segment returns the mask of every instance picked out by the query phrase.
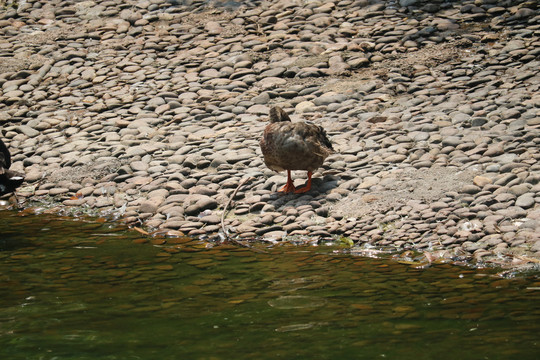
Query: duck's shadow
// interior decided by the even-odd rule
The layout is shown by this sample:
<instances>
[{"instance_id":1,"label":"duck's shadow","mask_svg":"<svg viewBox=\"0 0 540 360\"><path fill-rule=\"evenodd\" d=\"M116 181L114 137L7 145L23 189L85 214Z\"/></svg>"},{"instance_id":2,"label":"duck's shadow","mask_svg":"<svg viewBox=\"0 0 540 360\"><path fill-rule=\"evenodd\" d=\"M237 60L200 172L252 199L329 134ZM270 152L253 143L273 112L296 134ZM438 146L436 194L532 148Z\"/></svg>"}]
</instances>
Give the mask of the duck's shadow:
<instances>
[{"instance_id":1,"label":"duck's shadow","mask_svg":"<svg viewBox=\"0 0 540 360\"><path fill-rule=\"evenodd\" d=\"M270 197L267 202L268 204L273 205L276 210L285 206L298 206L310 204L314 201L319 201L326 198L332 189L338 188L340 178L334 175L325 175L324 178L317 177L312 179L312 185L310 190L304 193L294 194L296 193L284 193L276 192L270 195ZM300 184L298 187L304 186L304 184Z\"/></svg>"}]
</instances>

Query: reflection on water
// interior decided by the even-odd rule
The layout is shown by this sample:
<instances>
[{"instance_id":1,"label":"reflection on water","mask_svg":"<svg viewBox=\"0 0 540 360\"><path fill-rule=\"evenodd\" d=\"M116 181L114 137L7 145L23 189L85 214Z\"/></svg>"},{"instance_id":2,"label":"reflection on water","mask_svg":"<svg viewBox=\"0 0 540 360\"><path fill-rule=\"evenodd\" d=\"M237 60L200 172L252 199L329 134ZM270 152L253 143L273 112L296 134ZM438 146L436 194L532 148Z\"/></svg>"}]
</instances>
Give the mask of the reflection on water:
<instances>
[{"instance_id":1,"label":"reflection on water","mask_svg":"<svg viewBox=\"0 0 540 360\"><path fill-rule=\"evenodd\" d=\"M376 358L407 359L459 358L466 359L538 359L540 320L540 281L536 274L512 279L498 278L493 270L477 270L449 265L441 265L420 269L383 259L363 258L334 252L332 248L277 246L262 253L231 246L208 247L199 241L187 239L148 240L118 224L60 219L48 216L22 216L0 211L0 359L220 359L241 358L335 359L339 358L372 359Z\"/></svg>"}]
</instances>

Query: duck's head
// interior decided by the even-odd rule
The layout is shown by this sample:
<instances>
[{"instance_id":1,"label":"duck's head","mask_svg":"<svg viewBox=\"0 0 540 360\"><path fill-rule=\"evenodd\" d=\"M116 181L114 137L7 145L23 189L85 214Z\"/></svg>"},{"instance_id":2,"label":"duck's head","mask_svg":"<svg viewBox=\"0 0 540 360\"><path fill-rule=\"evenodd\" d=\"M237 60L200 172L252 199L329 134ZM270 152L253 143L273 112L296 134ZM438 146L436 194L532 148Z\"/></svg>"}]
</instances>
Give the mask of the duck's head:
<instances>
[{"instance_id":1,"label":"duck's head","mask_svg":"<svg viewBox=\"0 0 540 360\"><path fill-rule=\"evenodd\" d=\"M285 111L281 108L277 106L270 109L269 116L270 123L285 122L290 122L291 120Z\"/></svg>"}]
</instances>

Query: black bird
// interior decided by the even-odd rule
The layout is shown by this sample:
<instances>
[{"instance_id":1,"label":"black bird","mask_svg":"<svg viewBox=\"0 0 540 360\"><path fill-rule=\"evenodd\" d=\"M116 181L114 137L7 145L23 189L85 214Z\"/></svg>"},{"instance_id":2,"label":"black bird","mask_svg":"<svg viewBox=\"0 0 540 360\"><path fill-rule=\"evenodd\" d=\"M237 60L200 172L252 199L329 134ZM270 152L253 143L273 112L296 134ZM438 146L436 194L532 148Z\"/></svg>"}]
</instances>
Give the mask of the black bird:
<instances>
[{"instance_id":1,"label":"black bird","mask_svg":"<svg viewBox=\"0 0 540 360\"><path fill-rule=\"evenodd\" d=\"M4 142L0 138L0 196L5 194L14 192L16 188L20 186L24 179L24 175L17 172L9 169L11 165L11 156Z\"/></svg>"}]
</instances>

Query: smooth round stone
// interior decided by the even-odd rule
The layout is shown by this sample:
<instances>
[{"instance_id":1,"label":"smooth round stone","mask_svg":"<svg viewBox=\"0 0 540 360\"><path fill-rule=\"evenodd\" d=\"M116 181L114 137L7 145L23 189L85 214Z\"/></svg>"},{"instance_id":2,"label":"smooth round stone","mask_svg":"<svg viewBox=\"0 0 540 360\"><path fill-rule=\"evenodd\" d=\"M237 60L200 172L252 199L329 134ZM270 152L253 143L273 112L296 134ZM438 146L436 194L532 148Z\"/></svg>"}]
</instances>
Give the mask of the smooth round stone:
<instances>
[{"instance_id":1,"label":"smooth round stone","mask_svg":"<svg viewBox=\"0 0 540 360\"><path fill-rule=\"evenodd\" d=\"M270 96L268 92L262 92L261 94L252 98L251 101L252 101L256 104L267 104L270 100Z\"/></svg>"},{"instance_id":2,"label":"smooth round stone","mask_svg":"<svg viewBox=\"0 0 540 360\"><path fill-rule=\"evenodd\" d=\"M461 137L455 136L447 136L442 139L442 143L444 146L448 146L457 147L460 143L461 145L462 141Z\"/></svg>"},{"instance_id":3,"label":"smooth round stone","mask_svg":"<svg viewBox=\"0 0 540 360\"><path fill-rule=\"evenodd\" d=\"M396 154L392 155L391 155L385 158L384 157L384 161L394 163L400 162L404 161L407 157L406 155Z\"/></svg>"},{"instance_id":4,"label":"smooth round stone","mask_svg":"<svg viewBox=\"0 0 540 360\"><path fill-rule=\"evenodd\" d=\"M481 188L475 185L470 184L468 185L464 185L462 188L462 192L468 194L475 194L481 191Z\"/></svg>"},{"instance_id":5,"label":"smooth round stone","mask_svg":"<svg viewBox=\"0 0 540 360\"><path fill-rule=\"evenodd\" d=\"M147 170L149 174L162 173L163 173L168 169L164 166L158 165L150 167Z\"/></svg>"},{"instance_id":6,"label":"smooth round stone","mask_svg":"<svg viewBox=\"0 0 540 360\"><path fill-rule=\"evenodd\" d=\"M323 105L328 105L334 103L340 103L346 100L347 96L343 94L335 93L327 93L318 97L313 100L313 103L318 106Z\"/></svg>"},{"instance_id":7,"label":"smooth round stone","mask_svg":"<svg viewBox=\"0 0 540 360\"><path fill-rule=\"evenodd\" d=\"M517 196L519 196L523 195L527 193L531 187L532 186L526 183L524 183L522 184L515 185L510 187L509 192Z\"/></svg>"},{"instance_id":8,"label":"smooth round stone","mask_svg":"<svg viewBox=\"0 0 540 360\"><path fill-rule=\"evenodd\" d=\"M502 215L510 219L523 218L527 216L527 212L523 208L515 206L510 206L509 208L503 209L497 211L497 214Z\"/></svg>"},{"instance_id":9,"label":"smooth round stone","mask_svg":"<svg viewBox=\"0 0 540 360\"><path fill-rule=\"evenodd\" d=\"M428 140L430 136L429 133L425 132L423 132L417 131L419 132L414 132L409 134L414 141L424 141Z\"/></svg>"},{"instance_id":10,"label":"smooth round stone","mask_svg":"<svg viewBox=\"0 0 540 360\"><path fill-rule=\"evenodd\" d=\"M440 201L436 202L435 202L431 204L430 203L430 207L434 212L439 211L448 207L448 204L444 202Z\"/></svg>"},{"instance_id":11,"label":"smooth round stone","mask_svg":"<svg viewBox=\"0 0 540 360\"><path fill-rule=\"evenodd\" d=\"M471 123L471 126L476 127L480 127L486 124L488 121L486 118L482 117L476 117L472 119L470 123Z\"/></svg>"},{"instance_id":12,"label":"smooth round stone","mask_svg":"<svg viewBox=\"0 0 540 360\"><path fill-rule=\"evenodd\" d=\"M248 113L260 115L268 115L270 110L268 106L264 105L252 105L254 106L250 106L247 110Z\"/></svg>"},{"instance_id":13,"label":"smooth round stone","mask_svg":"<svg viewBox=\"0 0 540 360\"><path fill-rule=\"evenodd\" d=\"M63 203L64 205L69 206L81 206L85 204L86 203L86 199L82 198L78 199L72 199L64 200Z\"/></svg>"},{"instance_id":14,"label":"smooth round stone","mask_svg":"<svg viewBox=\"0 0 540 360\"><path fill-rule=\"evenodd\" d=\"M360 68L364 67L369 66L370 62L369 59L362 57L358 58L356 58L348 60L347 64L354 69ZM414 46L410 46L404 45L407 47L415 47L418 45L417 44L411 41L404 43L409 45L414 44Z\"/></svg>"},{"instance_id":15,"label":"smooth round stone","mask_svg":"<svg viewBox=\"0 0 540 360\"><path fill-rule=\"evenodd\" d=\"M197 215L205 210L211 210L216 208L218 204L216 200L206 195L194 194L186 197L184 207L185 205L185 213L188 215Z\"/></svg>"},{"instance_id":16,"label":"smooth round stone","mask_svg":"<svg viewBox=\"0 0 540 360\"><path fill-rule=\"evenodd\" d=\"M431 161L427 160L423 161L414 162L413 165L414 167L418 169L423 168L428 168L432 166L434 164Z\"/></svg>"},{"instance_id":17,"label":"smooth round stone","mask_svg":"<svg viewBox=\"0 0 540 360\"><path fill-rule=\"evenodd\" d=\"M134 161L130 163L130 167L135 171L146 171L148 168L149 167L147 163L142 161Z\"/></svg>"},{"instance_id":18,"label":"smooth round stone","mask_svg":"<svg viewBox=\"0 0 540 360\"><path fill-rule=\"evenodd\" d=\"M502 192L497 195L496 194L495 200L498 202L507 202L512 201L516 199L515 195L506 192Z\"/></svg>"},{"instance_id":19,"label":"smooth round stone","mask_svg":"<svg viewBox=\"0 0 540 360\"><path fill-rule=\"evenodd\" d=\"M54 188L49 190L49 195L54 196L67 193L69 192L69 189L67 188Z\"/></svg>"},{"instance_id":20,"label":"smooth round stone","mask_svg":"<svg viewBox=\"0 0 540 360\"><path fill-rule=\"evenodd\" d=\"M141 204L139 207L139 212L142 213L152 213L152 214L156 213L159 206L159 205L160 204L155 201L149 200L141 203Z\"/></svg>"},{"instance_id":21,"label":"smooth round stone","mask_svg":"<svg viewBox=\"0 0 540 360\"><path fill-rule=\"evenodd\" d=\"M295 111L298 113L314 112L316 110L317 106L311 101L302 101L295 106Z\"/></svg>"},{"instance_id":22,"label":"smooth round stone","mask_svg":"<svg viewBox=\"0 0 540 360\"><path fill-rule=\"evenodd\" d=\"M9 92L4 93L4 97L8 98L19 98L23 96L24 94L24 92L20 90L13 90L11 91L7 91Z\"/></svg>"},{"instance_id":23,"label":"smooth round stone","mask_svg":"<svg viewBox=\"0 0 540 360\"><path fill-rule=\"evenodd\" d=\"M206 224L218 224L222 221L221 220L220 216L211 214L212 215L209 215L201 217L201 221Z\"/></svg>"},{"instance_id":24,"label":"smooth round stone","mask_svg":"<svg viewBox=\"0 0 540 360\"><path fill-rule=\"evenodd\" d=\"M474 180L473 178L473 183L477 186L481 188L489 184L492 184L492 179L482 176L475 176Z\"/></svg>"},{"instance_id":25,"label":"smooth round stone","mask_svg":"<svg viewBox=\"0 0 540 360\"><path fill-rule=\"evenodd\" d=\"M535 200L533 194L529 193L524 193L526 194L521 195L516 199L515 204L515 205L524 209L528 209L534 206L535 204Z\"/></svg>"},{"instance_id":26,"label":"smooth round stone","mask_svg":"<svg viewBox=\"0 0 540 360\"><path fill-rule=\"evenodd\" d=\"M274 88L285 85L288 82L284 79L283 79L276 77L268 77L259 81L258 84L262 89L269 89Z\"/></svg>"}]
</instances>

